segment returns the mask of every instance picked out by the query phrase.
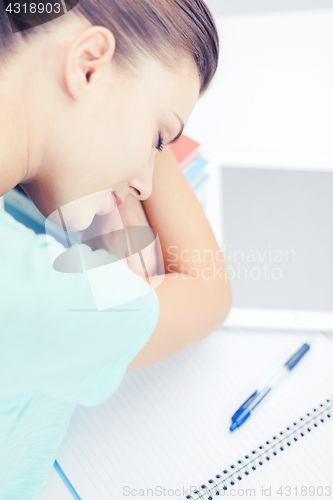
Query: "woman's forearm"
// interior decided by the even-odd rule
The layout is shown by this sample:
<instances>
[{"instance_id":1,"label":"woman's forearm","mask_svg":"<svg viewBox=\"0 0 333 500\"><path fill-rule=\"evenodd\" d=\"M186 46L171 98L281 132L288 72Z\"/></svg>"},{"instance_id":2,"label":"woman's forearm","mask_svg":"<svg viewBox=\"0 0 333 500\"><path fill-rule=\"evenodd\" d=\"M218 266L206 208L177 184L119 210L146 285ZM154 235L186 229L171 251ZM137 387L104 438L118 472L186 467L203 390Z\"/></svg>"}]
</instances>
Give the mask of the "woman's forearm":
<instances>
[{"instance_id":1,"label":"woman's forearm","mask_svg":"<svg viewBox=\"0 0 333 500\"><path fill-rule=\"evenodd\" d=\"M226 269L222 254L200 204L174 158L168 150L157 156L153 181L153 194L144 203L150 224L158 232L164 259L165 275L161 284L159 275L148 279L156 291L160 302L160 313L158 323L154 332L144 347L130 363L128 371L160 362L178 353L203 339L224 321L230 309L231 303L230 287Z\"/></svg>"},{"instance_id":2,"label":"woman's forearm","mask_svg":"<svg viewBox=\"0 0 333 500\"><path fill-rule=\"evenodd\" d=\"M156 156L152 195L143 203L151 225L158 233L162 249L166 273L175 272L194 275L203 272L207 267L214 268L218 265L220 270L220 275L226 272L221 250L219 248L214 235L202 208L193 191L170 151L168 150ZM208 276L208 269L204 275Z\"/></svg>"}]
</instances>

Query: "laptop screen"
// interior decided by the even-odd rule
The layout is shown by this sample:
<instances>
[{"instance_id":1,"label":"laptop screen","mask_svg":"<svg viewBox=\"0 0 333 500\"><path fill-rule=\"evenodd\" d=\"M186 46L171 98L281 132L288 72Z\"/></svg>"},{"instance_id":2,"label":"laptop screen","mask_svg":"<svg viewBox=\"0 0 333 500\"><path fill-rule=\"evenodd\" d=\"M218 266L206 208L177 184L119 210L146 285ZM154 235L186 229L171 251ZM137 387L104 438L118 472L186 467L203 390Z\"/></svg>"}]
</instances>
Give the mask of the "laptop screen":
<instances>
[{"instance_id":1,"label":"laptop screen","mask_svg":"<svg viewBox=\"0 0 333 500\"><path fill-rule=\"evenodd\" d=\"M233 295L233 306L241 308L258 308L333 311L333 172L297 171L287 170L225 167L220 170L223 196L223 243L222 248L228 267Z\"/></svg>"}]
</instances>

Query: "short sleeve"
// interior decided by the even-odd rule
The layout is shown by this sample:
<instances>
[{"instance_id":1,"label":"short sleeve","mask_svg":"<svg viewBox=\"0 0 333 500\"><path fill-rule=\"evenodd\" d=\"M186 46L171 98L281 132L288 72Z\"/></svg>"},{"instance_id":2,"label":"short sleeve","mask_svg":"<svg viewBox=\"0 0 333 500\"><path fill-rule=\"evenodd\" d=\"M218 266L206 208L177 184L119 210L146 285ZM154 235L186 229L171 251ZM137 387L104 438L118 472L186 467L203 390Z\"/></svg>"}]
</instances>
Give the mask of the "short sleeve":
<instances>
[{"instance_id":1,"label":"short sleeve","mask_svg":"<svg viewBox=\"0 0 333 500\"><path fill-rule=\"evenodd\" d=\"M92 280L87 273L62 273L55 270L52 265L49 245L53 246L51 250L58 254L66 249L53 238L38 235L18 222L9 214L2 212L0 216L0 274L1 278L0 295L0 393L11 394L22 391L36 391L58 398L86 405L95 405L107 399L119 385L130 362L148 341L156 326L159 314L159 302L155 290L139 276L131 271L122 261L116 262L113 269L109 264L108 273L104 273L106 284L104 294L112 293L114 306L98 310L92 288ZM116 300L124 290L140 290L145 283L145 293L129 293L129 301Z\"/></svg>"}]
</instances>

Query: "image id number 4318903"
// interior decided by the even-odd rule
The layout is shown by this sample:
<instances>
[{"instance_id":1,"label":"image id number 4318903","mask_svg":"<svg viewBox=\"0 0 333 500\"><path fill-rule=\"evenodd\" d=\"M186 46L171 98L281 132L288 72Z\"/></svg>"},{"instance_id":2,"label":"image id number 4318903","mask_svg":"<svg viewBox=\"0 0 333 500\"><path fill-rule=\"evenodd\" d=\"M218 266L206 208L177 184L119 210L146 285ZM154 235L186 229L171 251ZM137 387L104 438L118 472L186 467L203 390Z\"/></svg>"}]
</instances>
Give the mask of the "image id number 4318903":
<instances>
[{"instance_id":1,"label":"image id number 4318903","mask_svg":"<svg viewBox=\"0 0 333 500\"><path fill-rule=\"evenodd\" d=\"M330 497L332 492L332 486L304 486L298 487L284 486L280 486L276 493L282 497L293 497L291 498L298 497L316 497L314 498L323 497Z\"/></svg>"},{"instance_id":2,"label":"image id number 4318903","mask_svg":"<svg viewBox=\"0 0 333 500\"><path fill-rule=\"evenodd\" d=\"M28 2L22 3L16 2L14 3L9 3L5 10L9 13L20 14L28 14L26 13L34 14L38 13L41 14L45 13L50 14L53 12L59 15L61 7L61 2L53 3L50 2L46 3L41 2L37 3L26 3Z\"/></svg>"}]
</instances>

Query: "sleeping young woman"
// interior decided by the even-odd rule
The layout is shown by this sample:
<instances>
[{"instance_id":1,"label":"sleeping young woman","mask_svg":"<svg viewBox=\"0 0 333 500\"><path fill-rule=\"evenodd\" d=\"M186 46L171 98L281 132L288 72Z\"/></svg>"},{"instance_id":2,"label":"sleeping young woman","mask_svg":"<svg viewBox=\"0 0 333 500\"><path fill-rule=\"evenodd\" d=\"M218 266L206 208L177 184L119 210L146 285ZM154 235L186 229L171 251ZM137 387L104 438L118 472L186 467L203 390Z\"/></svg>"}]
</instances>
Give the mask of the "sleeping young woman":
<instances>
[{"instance_id":1,"label":"sleeping young woman","mask_svg":"<svg viewBox=\"0 0 333 500\"><path fill-rule=\"evenodd\" d=\"M223 258L201 206L167 146L181 134L198 99L207 88L216 70L218 58L218 35L211 15L202 0L82 0L63 16L35 27L33 15L14 31L3 5L0 1L0 196L20 184L46 218L63 208L74 206L67 219L76 232L86 230L97 217L112 216L113 200L125 226L150 225L158 234L164 261L163 279L152 271L149 278L137 272L130 258L119 261L110 292L133 291L145 282L148 291L115 308L97 310L87 273L59 272L51 265L50 254L66 250L56 239L38 235L18 222L7 212L0 210L0 499L5 500L36 500L46 480L76 404L96 405L111 396L128 370L134 370L160 362L199 342L223 323L230 309L230 290ZM112 234L103 234L103 248L91 251L112 255Z\"/></svg>"}]
</instances>

